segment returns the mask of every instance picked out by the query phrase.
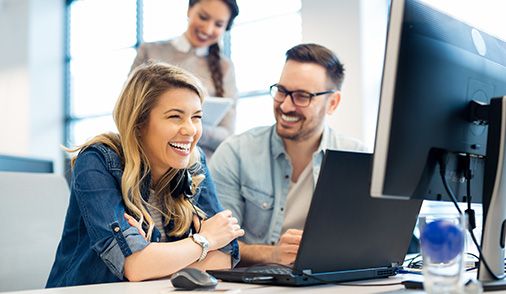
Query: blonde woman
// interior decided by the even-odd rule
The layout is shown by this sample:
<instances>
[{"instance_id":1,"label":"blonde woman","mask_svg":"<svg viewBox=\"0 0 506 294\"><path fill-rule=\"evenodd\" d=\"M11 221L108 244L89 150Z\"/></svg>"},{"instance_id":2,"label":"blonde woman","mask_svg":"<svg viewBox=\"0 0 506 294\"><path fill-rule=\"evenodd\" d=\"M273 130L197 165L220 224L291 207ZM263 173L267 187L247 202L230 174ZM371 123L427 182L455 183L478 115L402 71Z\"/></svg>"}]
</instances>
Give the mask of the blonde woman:
<instances>
[{"instance_id":1,"label":"blonde woman","mask_svg":"<svg viewBox=\"0 0 506 294\"><path fill-rule=\"evenodd\" d=\"M236 238L245 234L229 210L224 210L216 197L215 188L208 172L205 160L196 145L202 133L201 118L204 93L200 82L188 72L166 64L150 64L141 66L132 72L117 102L113 115L119 134L108 133L97 136L75 150L79 153L73 160L73 170L70 201L62 237L56 253L56 258L47 283L47 287L54 287L122 281L139 281L167 276L184 267L194 267L203 269L230 268L238 262L239 254Z\"/></svg>"}]
</instances>

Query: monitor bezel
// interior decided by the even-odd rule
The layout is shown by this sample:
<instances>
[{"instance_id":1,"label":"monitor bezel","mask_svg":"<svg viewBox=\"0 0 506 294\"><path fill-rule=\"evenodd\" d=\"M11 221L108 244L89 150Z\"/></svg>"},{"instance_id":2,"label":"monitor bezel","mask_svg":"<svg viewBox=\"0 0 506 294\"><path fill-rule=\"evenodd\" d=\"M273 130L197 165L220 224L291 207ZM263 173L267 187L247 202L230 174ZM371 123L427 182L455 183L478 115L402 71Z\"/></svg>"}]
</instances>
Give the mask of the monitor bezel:
<instances>
[{"instance_id":1,"label":"monitor bezel","mask_svg":"<svg viewBox=\"0 0 506 294\"><path fill-rule=\"evenodd\" d=\"M398 56L401 40L404 17L405 0L392 1L390 9L390 14L388 26L384 65L381 88L381 98L378 116L374 152L371 182L371 197L377 197L395 199L410 199L409 195L386 195L384 192L384 180L386 176L386 170L388 159L388 153L390 138L391 119L393 111L393 107L398 64Z\"/></svg>"}]
</instances>

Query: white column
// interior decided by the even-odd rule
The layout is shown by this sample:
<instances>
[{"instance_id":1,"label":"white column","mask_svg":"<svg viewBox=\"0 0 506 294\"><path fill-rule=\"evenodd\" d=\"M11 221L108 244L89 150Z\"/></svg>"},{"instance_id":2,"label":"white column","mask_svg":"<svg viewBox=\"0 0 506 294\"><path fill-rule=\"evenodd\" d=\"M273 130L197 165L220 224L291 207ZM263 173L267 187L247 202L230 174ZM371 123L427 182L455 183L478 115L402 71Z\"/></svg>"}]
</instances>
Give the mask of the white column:
<instances>
[{"instance_id":1,"label":"white column","mask_svg":"<svg viewBox=\"0 0 506 294\"><path fill-rule=\"evenodd\" d=\"M0 51L0 153L13 155L34 157L53 160L56 172L62 172L62 153L60 147L63 136L63 92L64 46L64 13L65 5L63 0L0 0L0 37L2 44Z\"/></svg>"},{"instance_id":2,"label":"white column","mask_svg":"<svg viewBox=\"0 0 506 294\"><path fill-rule=\"evenodd\" d=\"M345 66L345 79L342 91L342 99L341 104L336 112L329 120L329 125L340 133L360 139L368 146L369 152L373 150L377 111L379 96L379 88L383 63L384 44L386 35L387 7L387 0L302 0L302 24L303 42L311 42L323 45L334 51Z\"/></svg>"}]
</instances>

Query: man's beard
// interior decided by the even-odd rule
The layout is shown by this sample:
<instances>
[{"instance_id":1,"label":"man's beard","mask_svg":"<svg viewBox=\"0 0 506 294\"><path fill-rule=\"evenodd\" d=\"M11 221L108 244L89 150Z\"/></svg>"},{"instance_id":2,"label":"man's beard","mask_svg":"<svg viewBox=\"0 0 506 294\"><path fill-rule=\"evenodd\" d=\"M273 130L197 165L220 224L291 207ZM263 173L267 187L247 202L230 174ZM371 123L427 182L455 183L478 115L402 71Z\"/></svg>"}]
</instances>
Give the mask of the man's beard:
<instances>
[{"instance_id":1,"label":"man's beard","mask_svg":"<svg viewBox=\"0 0 506 294\"><path fill-rule=\"evenodd\" d=\"M313 135L317 126L312 127L312 128L304 130L303 128L299 131L292 134L287 134L283 132L280 133L279 129L277 127L277 132L280 137L284 139L296 142L298 142L306 140L311 137L312 133Z\"/></svg>"},{"instance_id":2,"label":"man's beard","mask_svg":"<svg viewBox=\"0 0 506 294\"><path fill-rule=\"evenodd\" d=\"M281 114L292 116L297 115L295 116L301 117L301 126L296 132L288 134L284 132L280 132L278 125L279 123L277 122L276 130L279 136L284 139L292 141L297 142L303 141L309 139L319 129L320 123L316 121L319 118L314 117L312 121L308 121L305 117L295 112L284 113L278 110L278 120L281 120ZM322 116L322 121L325 114L324 110L318 115Z\"/></svg>"},{"instance_id":3,"label":"man's beard","mask_svg":"<svg viewBox=\"0 0 506 294\"><path fill-rule=\"evenodd\" d=\"M306 122L304 117L303 117L299 114L295 112L283 113L280 111L277 113L279 113L278 120L282 120L281 115L282 114L284 114L288 116L295 116L300 117L299 123L301 124L301 127L295 131L292 129L290 129L294 132L287 131L277 123L277 127L276 129L279 136L284 139L293 141L298 142L296 141L301 141L307 138L308 136L307 129L305 132L304 130L304 126Z\"/></svg>"}]
</instances>

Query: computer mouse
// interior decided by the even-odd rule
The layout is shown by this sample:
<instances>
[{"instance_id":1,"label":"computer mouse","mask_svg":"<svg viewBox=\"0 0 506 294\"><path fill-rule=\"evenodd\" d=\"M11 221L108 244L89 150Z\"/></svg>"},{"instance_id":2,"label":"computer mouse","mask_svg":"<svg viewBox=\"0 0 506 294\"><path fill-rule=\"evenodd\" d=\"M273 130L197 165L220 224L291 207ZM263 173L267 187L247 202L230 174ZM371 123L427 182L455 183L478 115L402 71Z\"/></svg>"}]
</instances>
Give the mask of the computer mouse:
<instances>
[{"instance_id":1,"label":"computer mouse","mask_svg":"<svg viewBox=\"0 0 506 294\"><path fill-rule=\"evenodd\" d=\"M199 288L213 288L217 285L218 281L216 278L206 272L200 270L195 268L184 268L174 273L170 279L173 286L180 289L191 290Z\"/></svg>"}]
</instances>

